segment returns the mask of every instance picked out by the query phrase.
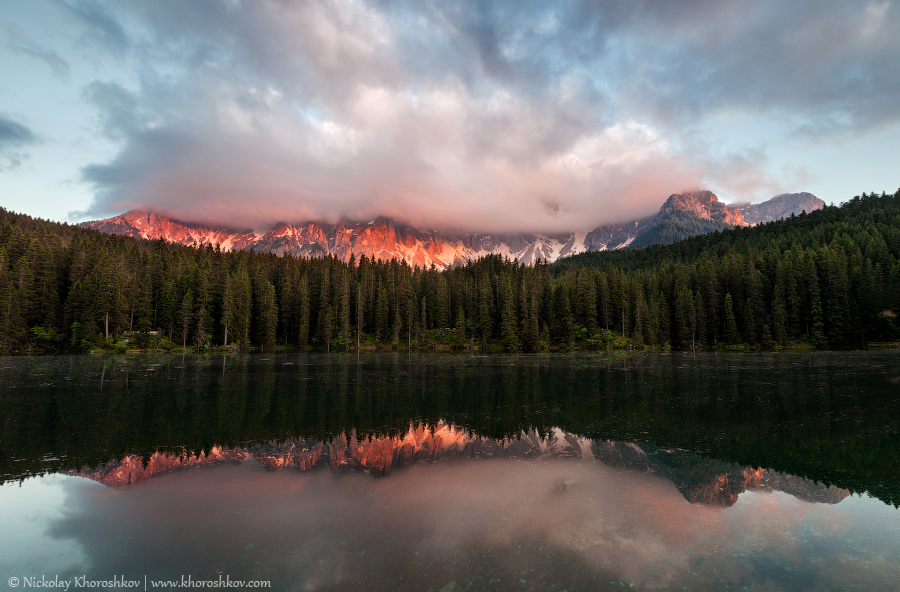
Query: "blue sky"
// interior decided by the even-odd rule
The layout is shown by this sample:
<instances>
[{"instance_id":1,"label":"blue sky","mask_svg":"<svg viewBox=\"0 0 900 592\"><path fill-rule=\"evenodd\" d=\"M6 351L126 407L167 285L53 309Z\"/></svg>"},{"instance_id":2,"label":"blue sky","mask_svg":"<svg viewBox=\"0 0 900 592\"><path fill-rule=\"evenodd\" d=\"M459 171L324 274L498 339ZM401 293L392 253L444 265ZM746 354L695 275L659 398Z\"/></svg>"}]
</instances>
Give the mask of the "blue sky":
<instances>
[{"instance_id":1,"label":"blue sky","mask_svg":"<svg viewBox=\"0 0 900 592\"><path fill-rule=\"evenodd\" d=\"M405 2L147 1L0 0L0 206L64 222L105 217L136 208L152 209L188 220L262 228L276 221L356 219L385 215L422 227L476 231L567 231L633 219L655 212L669 194L702 187L714 190L724 202L760 201L782 192L809 191L834 204L863 191L895 191L900 185L900 5L896 2L691 0L568 2Z\"/></svg>"}]
</instances>

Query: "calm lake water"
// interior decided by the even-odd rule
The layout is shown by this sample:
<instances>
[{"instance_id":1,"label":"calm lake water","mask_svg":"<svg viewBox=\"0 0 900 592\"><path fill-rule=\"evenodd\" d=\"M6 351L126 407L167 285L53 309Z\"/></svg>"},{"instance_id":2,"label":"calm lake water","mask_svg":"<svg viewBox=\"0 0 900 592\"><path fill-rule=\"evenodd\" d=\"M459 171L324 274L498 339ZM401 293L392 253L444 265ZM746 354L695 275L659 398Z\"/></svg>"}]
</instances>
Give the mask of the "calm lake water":
<instances>
[{"instance_id":1,"label":"calm lake water","mask_svg":"<svg viewBox=\"0 0 900 592\"><path fill-rule=\"evenodd\" d=\"M44 584L113 581L112 589L153 589L153 581L264 580L275 590L899 590L900 573L900 352L853 352L794 354L684 354L493 356L279 354L275 355L0 358L0 585L19 590Z\"/></svg>"}]
</instances>

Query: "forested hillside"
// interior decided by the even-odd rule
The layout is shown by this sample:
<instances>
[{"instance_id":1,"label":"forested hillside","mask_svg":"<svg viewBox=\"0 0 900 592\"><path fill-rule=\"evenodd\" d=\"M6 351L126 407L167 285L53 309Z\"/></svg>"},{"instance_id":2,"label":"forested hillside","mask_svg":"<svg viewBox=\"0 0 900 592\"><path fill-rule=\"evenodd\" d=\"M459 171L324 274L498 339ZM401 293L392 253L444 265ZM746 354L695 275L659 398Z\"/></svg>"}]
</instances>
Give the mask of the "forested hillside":
<instances>
[{"instance_id":1,"label":"forested hillside","mask_svg":"<svg viewBox=\"0 0 900 592\"><path fill-rule=\"evenodd\" d=\"M347 264L333 258L307 259L250 252L221 253L209 247L201 249L103 234L93 230L37 220L0 209L0 349L4 353L45 353L121 347L124 334L132 347L257 347L267 351L278 345L346 350L361 342L382 347L421 346L425 341L515 351L541 351L549 348L654 347L666 348L757 347L863 348L870 342L900 339L895 313L900 312L900 191L893 195L861 195L840 206L756 227L721 231L662 247L580 255L550 266L540 263L530 268L492 255L445 272L419 269L397 261L381 262L362 257Z\"/></svg>"},{"instance_id":2,"label":"forested hillside","mask_svg":"<svg viewBox=\"0 0 900 592\"><path fill-rule=\"evenodd\" d=\"M633 249L645 247L651 245L668 245L692 236L704 234L732 227L722 222L698 218L681 214L675 214L665 219L634 239L629 248Z\"/></svg>"}]
</instances>

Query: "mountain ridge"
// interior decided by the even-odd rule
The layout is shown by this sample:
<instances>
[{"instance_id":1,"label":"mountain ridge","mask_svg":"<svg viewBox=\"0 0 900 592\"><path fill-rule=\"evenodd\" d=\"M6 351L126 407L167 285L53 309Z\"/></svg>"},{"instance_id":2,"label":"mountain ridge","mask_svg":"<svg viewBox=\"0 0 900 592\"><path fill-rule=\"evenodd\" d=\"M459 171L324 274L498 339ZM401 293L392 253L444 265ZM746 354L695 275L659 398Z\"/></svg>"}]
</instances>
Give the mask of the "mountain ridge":
<instances>
[{"instance_id":1,"label":"mountain ridge","mask_svg":"<svg viewBox=\"0 0 900 592\"><path fill-rule=\"evenodd\" d=\"M188 245L211 245L224 251L253 249L257 251L302 257L334 256L344 261L364 255L370 258L386 260L396 258L414 266L447 269L490 254L499 254L527 265L543 260L550 262L583 252L612 250L668 243L693 235L736 226L748 226L823 207L825 202L808 193L782 194L760 204L724 205L710 190L671 194L655 215L625 223L601 225L589 231L550 234L534 233L492 233L444 234L434 230L420 230L384 217L378 217L368 222L342 221L333 224L313 221L297 223L278 222L263 235L249 229L236 229L181 221L176 218L145 210L133 210L111 218L79 224L103 232Z\"/></svg>"}]
</instances>

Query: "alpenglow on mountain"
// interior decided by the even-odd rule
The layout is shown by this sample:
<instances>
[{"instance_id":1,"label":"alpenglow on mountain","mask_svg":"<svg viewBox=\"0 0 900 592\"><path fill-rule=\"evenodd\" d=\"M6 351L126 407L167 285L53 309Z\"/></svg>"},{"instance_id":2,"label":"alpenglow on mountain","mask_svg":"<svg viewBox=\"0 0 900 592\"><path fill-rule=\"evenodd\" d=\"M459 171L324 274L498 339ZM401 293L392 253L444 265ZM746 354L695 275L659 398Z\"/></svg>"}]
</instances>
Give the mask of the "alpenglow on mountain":
<instances>
[{"instance_id":1,"label":"alpenglow on mountain","mask_svg":"<svg viewBox=\"0 0 900 592\"><path fill-rule=\"evenodd\" d=\"M442 234L433 230L421 231L385 218L364 222L277 224L264 234L184 222L154 212L134 210L112 218L80 224L103 232L153 240L161 239L179 244L217 247L224 251L253 249L257 251L302 257L334 256L344 261L363 255L380 260L398 259L415 266L445 269L491 254L500 254L530 266L540 259L550 262L578 253L671 243L689 236L737 226L749 226L823 208L825 203L809 193L782 194L760 204L724 205L712 192L704 190L670 195L656 215L627 223L600 226L591 231L560 234L493 234L475 233L458 236Z\"/></svg>"}]
</instances>

